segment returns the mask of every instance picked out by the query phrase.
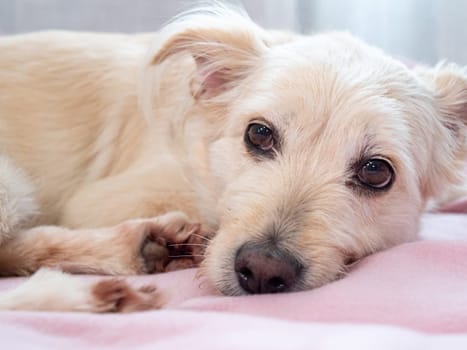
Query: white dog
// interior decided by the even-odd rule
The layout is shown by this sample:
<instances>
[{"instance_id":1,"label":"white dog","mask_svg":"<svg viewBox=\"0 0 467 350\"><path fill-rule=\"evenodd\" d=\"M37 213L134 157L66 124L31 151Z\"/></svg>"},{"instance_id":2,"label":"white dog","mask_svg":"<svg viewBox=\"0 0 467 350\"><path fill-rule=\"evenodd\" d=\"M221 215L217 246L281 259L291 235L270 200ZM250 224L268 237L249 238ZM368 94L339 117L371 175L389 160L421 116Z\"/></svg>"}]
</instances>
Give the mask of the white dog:
<instances>
[{"instance_id":1,"label":"white dog","mask_svg":"<svg viewBox=\"0 0 467 350\"><path fill-rule=\"evenodd\" d=\"M343 32L306 36L263 30L240 12L221 6L186 13L154 35L136 36L48 32L0 38L0 177L0 273L4 275L27 275L46 265L66 271L117 274L147 273L197 264L196 260L186 258L182 264L171 258L173 246L204 244L199 235L215 230L217 236L209 240L201 272L224 294L291 292L316 287L336 279L350 263L369 254L415 238L420 216L430 200L443 201L463 185L467 107L467 72L451 64L415 71ZM55 310L124 311L159 306L159 300L153 289L134 290L120 280L101 281L90 287L66 274L45 269L23 286L0 298L1 309L50 309L49 299L53 297ZM40 283L42 292L33 289Z\"/></svg>"}]
</instances>

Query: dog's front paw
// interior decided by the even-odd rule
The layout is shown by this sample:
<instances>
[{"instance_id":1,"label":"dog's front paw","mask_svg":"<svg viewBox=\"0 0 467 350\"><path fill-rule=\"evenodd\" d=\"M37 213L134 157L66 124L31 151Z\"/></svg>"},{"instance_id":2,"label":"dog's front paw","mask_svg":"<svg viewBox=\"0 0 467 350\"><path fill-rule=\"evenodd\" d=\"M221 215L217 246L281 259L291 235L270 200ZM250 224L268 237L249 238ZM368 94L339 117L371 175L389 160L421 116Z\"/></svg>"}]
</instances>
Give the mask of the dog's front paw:
<instances>
[{"instance_id":1,"label":"dog's front paw","mask_svg":"<svg viewBox=\"0 0 467 350\"><path fill-rule=\"evenodd\" d=\"M137 254L136 273L149 273L170 271L172 270L196 266L201 260L207 241L206 234L202 233L200 224L191 222L185 214L180 212L171 212L164 215L151 219L141 219L128 221L118 226L119 231L125 231L134 238L136 237Z\"/></svg>"}]
</instances>

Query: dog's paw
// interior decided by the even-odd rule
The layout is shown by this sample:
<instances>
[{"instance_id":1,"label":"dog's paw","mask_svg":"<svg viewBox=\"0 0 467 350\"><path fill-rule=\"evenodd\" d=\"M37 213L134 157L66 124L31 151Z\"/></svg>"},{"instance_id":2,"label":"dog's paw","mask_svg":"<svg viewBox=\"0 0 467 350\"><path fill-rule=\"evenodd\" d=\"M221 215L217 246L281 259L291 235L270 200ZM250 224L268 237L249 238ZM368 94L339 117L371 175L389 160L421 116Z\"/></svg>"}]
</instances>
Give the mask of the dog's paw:
<instances>
[{"instance_id":1,"label":"dog's paw","mask_svg":"<svg viewBox=\"0 0 467 350\"><path fill-rule=\"evenodd\" d=\"M157 232L153 232L153 240L162 245L165 241L165 246L168 251L168 259L164 262L163 271L165 272L194 267L198 266L204 256L204 252L210 239L210 235L203 231L200 224L191 222L185 214L178 212L172 212L158 218L161 225L161 231Z\"/></svg>"},{"instance_id":2,"label":"dog's paw","mask_svg":"<svg viewBox=\"0 0 467 350\"><path fill-rule=\"evenodd\" d=\"M92 288L92 293L93 303L97 312L120 312L124 313L131 312L158 309L162 307L163 303L163 299L154 286L146 285L137 289L132 287L125 281L121 279L110 279L97 282Z\"/></svg>"},{"instance_id":3,"label":"dog's paw","mask_svg":"<svg viewBox=\"0 0 467 350\"><path fill-rule=\"evenodd\" d=\"M164 215L151 219L141 219L128 221L118 226L119 231L126 236L136 237L137 253L137 262L136 267L137 273L148 273L163 272L178 269L197 266L202 259L203 253L209 239L205 238L206 234L202 232L200 224L191 222L185 214L181 212L171 212Z\"/></svg>"},{"instance_id":4,"label":"dog's paw","mask_svg":"<svg viewBox=\"0 0 467 350\"><path fill-rule=\"evenodd\" d=\"M169 251L167 247L167 243L165 239L161 237L154 237L150 234L146 236L141 245L140 256L141 261L142 259L142 272L147 273L163 272L165 270L165 266L169 263Z\"/></svg>"}]
</instances>

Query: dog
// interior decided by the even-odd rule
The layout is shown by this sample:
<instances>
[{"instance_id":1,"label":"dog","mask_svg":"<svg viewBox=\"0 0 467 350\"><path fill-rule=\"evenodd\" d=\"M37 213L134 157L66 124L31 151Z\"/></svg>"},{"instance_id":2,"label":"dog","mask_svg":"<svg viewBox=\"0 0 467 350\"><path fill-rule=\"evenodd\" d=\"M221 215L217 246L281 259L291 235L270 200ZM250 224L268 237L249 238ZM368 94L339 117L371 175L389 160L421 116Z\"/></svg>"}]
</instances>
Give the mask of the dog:
<instances>
[{"instance_id":1,"label":"dog","mask_svg":"<svg viewBox=\"0 0 467 350\"><path fill-rule=\"evenodd\" d=\"M204 254L199 273L226 295L290 292L319 287L345 274L347 266L372 253L416 239L420 217L430 203L442 203L465 192L463 166L466 152L467 70L452 64L412 69L349 34L337 32L308 35L265 30L250 20L243 11L220 4L184 13L155 34L133 35L51 32L0 37L0 223L0 274L5 275L28 275L45 266L24 285L0 297L0 309L71 310L96 312L141 310L161 306L157 291L149 286L136 290L123 280L102 280L88 286L63 272L120 275L158 272L197 264L196 255ZM173 254L184 249L190 257L178 261Z\"/></svg>"}]
</instances>

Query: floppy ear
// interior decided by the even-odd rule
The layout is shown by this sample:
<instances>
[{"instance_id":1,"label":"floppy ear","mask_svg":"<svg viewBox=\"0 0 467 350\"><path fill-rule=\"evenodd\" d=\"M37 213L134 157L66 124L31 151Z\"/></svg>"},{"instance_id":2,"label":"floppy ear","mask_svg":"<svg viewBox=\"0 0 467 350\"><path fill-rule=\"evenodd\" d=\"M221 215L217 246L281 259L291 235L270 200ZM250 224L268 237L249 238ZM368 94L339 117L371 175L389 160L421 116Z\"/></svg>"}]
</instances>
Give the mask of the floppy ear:
<instances>
[{"instance_id":1,"label":"floppy ear","mask_svg":"<svg viewBox=\"0 0 467 350\"><path fill-rule=\"evenodd\" d=\"M461 68L453 64L445 66L441 65L430 70L423 70L419 73L430 83L435 100L436 106L438 107L442 122L450 130L455 133L456 137L460 137L464 134L467 128L467 68ZM462 138L457 141L466 142Z\"/></svg>"},{"instance_id":2,"label":"floppy ear","mask_svg":"<svg viewBox=\"0 0 467 350\"><path fill-rule=\"evenodd\" d=\"M431 192L441 194L436 196L442 202L467 194L465 167L467 156L467 69L452 64L448 65L440 65L431 69L421 68L417 69L417 73L426 83L432 94L440 128L434 127L434 144L430 181ZM436 179L445 179L440 181Z\"/></svg>"},{"instance_id":3,"label":"floppy ear","mask_svg":"<svg viewBox=\"0 0 467 350\"><path fill-rule=\"evenodd\" d=\"M233 9L224 6L199 10L180 18L163 29L161 34L162 38L150 63L153 65L157 65L180 54L190 54L196 62L196 71L191 83L192 95L197 99L212 98L234 88L257 67L260 57L267 48L262 38L264 31L253 23L245 14Z\"/></svg>"}]
</instances>

